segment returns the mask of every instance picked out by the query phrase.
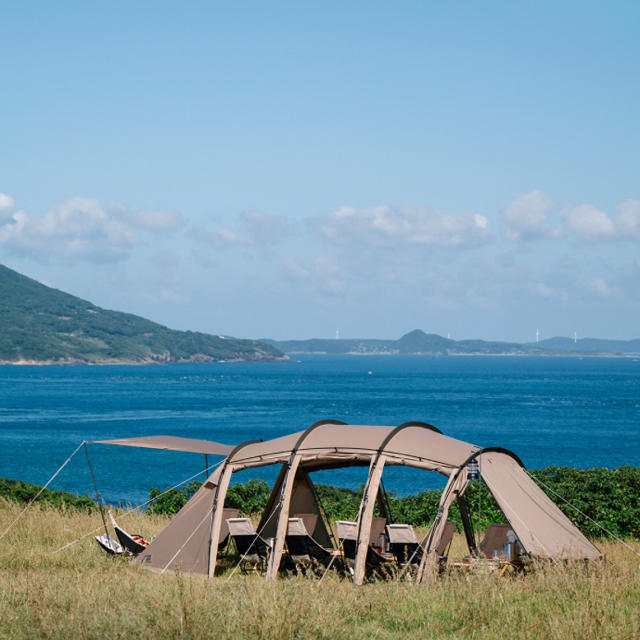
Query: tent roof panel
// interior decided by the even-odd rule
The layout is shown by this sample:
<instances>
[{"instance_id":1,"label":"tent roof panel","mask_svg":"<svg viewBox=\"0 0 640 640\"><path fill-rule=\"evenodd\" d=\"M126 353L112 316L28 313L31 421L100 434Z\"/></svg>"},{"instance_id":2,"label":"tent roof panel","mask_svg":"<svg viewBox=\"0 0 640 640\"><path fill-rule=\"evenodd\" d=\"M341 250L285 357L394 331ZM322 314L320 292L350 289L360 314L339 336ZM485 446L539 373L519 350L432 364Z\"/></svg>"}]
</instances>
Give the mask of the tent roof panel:
<instances>
[{"instance_id":1,"label":"tent roof panel","mask_svg":"<svg viewBox=\"0 0 640 640\"><path fill-rule=\"evenodd\" d=\"M397 431L385 446L385 450L394 453L420 455L435 461L441 462L451 466L459 466L479 448L475 445L443 435L432 430L417 426L409 426Z\"/></svg>"}]
</instances>

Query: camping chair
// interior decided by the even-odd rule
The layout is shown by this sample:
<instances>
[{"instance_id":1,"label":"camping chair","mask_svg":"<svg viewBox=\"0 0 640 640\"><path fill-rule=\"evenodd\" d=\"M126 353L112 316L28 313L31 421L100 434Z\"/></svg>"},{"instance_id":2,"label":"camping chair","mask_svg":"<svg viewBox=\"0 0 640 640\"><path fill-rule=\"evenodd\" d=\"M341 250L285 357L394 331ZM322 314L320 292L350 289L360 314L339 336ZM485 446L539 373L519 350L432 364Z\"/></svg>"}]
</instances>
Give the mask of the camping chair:
<instances>
[{"instance_id":1,"label":"camping chair","mask_svg":"<svg viewBox=\"0 0 640 640\"><path fill-rule=\"evenodd\" d=\"M124 553L124 549L117 541L112 538L107 534L104 534L100 536L95 536L95 539L101 548L110 555L119 555Z\"/></svg>"},{"instance_id":2,"label":"camping chair","mask_svg":"<svg viewBox=\"0 0 640 640\"><path fill-rule=\"evenodd\" d=\"M246 573L246 565L250 565L255 569L264 569L271 547L271 545L261 537L255 530L249 518L230 518L226 520L230 536L234 542L240 559L240 563L243 573Z\"/></svg>"},{"instance_id":3,"label":"camping chair","mask_svg":"<svg viewBox=\"0 0 640 640\"><path fill-rule=\"evenodd\" d=\"M370 544L373 544L379 551L386 551L386 537L385 532L386 518L382 517L373 517L370 532ZM380 544L381 540L381 536L384 536L384 542Z\"/></svg>"},{"instance_id":4,"label":"camping chair","mask_svg":"<svg viewBox=\"0 0 640 640\"><path fill-rule=\"evenodd\" d=\"M124 551L128 551L131 555L136 555L142 552L151 543L138 534L130 534L120 527L117 523L110 509L108 513L110 520L116 534L119 543Z\"/></svg>"},{"instance_id":5,"label":"camping chair","mask_svg":"<svg viewBox=\"0 0 640 640\"><path fill-rule=\"evenodd\" d=\"M336 521L338 537L345 560L354 563L357 549L357 523L350 521ZM390 558L384 556L373 547L370 544L367 549L366 564L367 569L370 574L378 574L384 577L391 577L393 572L390 568Z\"/></svg>"},{"instance_id":6,"label":"camping chair","mask_svg":"<svg viewBox=\"0 0 640 640\"><path fill-rule=\"evenodd\" d=\"M440 541L434 550L437 555L439 563L441 567L447 562L448 550L451 544L456 528L455 522L448 520L445 525Z\"/></svg>"},{"instance_id":7,"label":"camping chair","mask_svg":"<svg viewBox=\"0 0 640 640\"><path fill-rule=\"evenodd\" d=\"M391 552L395 558L399 566L403 566L409 563L419 565L422 555L422 549L419 545L412 526L408 524L389 524L386 528Z\"/></svg>"},{"instance_id":8,"label":"camping chair","mask_svg":"<svg viewBox=\"0 0 640 640\"><path fill-rule=\"evenodd\" d=\"M286 538L286 543L290 560L294 564L295 568L305 574L308 567L315 568L320 564L326 568L331 561L332 555L332 550L321 546L308 532L304 524L303 519L294 517L288 519L288 528Z\"/></svg>"},{"instance_id":9,"label":"camping chair","mask_svg":"<svg viewBox=\"0 0 640 640\"><path fill-rule=\"evenodd\" d=\"M237 518L239 513L239 509L233 508L224 508L223 511L222 520L219 537L218 550L219 552L224 550L228 543L230 538L229 529L228 525L227 520L233 518Z\"/></svg>"},{"instance_id":10,"label":"camping chair","mask_svg":"<svg viewBox=\"0 0 640 640\"><path fill-rule=\"evenodd\" d=\"M424 552L422 547L418 542L411 524L391 524L387 526L387 533L390 543L390 549L399 565L403 566L408 563L415 567L419 566ZM446 553L451 542L456 529L456 524L452 521L447 521L439 543L434 550L437 555L439 565L442 567L446 562L447 558Z\"/></svg>"},{"instance_id":11,"label":"camping chair","mask_svg":"<svg viewBox=\"0 0 640 640\"><path fill-rule=\"evenodd\" d=\"M492 558L495 552L497 556L504 556L504 548L507 543L516 539L510 524L489 524L485 532L485 536L478 546L479 550L484 557ZM511 532L512 540L509 540L509 532Z\"/></svg>"}]
</instances>

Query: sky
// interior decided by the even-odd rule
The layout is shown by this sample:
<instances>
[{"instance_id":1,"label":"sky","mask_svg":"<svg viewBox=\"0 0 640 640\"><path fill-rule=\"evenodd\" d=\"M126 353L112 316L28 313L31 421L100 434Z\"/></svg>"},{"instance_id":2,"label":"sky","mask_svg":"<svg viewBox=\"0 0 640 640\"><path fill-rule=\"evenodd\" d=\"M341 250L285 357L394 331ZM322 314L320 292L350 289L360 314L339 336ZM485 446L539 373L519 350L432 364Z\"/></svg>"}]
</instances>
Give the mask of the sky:
<instances>
[{"instance_id":1,"label":"sky","mask_svg":"<svg viewBox=\"0 0 640 640\"><path fill-rule=\"evenodd\" d=\"M630 2L300 2L114 2L2 3L0 15L0 262L26 275L107 308L136 313L175 328L254 338L365 337L396 338L415 328L459 339L476 338L527 341L559 335L627 339L640 336L640 3Z\"/></svg>"}]
</instances>

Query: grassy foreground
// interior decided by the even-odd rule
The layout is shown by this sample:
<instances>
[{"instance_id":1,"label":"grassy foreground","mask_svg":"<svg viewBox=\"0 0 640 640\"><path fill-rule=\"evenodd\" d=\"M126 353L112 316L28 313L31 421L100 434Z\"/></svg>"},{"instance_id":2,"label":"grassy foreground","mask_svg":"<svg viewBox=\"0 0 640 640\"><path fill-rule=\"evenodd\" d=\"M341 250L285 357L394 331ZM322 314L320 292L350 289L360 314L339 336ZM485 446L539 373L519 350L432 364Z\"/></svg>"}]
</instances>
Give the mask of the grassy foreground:
<instances>
[{"instance_id":1,"label":"grassy foreground","mask_svg":"<svg viewBox=\"0 0 640 640\"><path fill-rule=\"evenodd\" d=\"M100 516L73 510L59 510L46 505L34 505L0 543L0 638L302 638L533 638L628 639L640 637L640 559L618 543L605 542L598 545L607 554L608 562L585 567L550 566L526 576L498 578L493 575L446 575L429 588L408 583L378 582L358 588L329 574L321 585L316 579L286 578L269 584L259 577L236 575L229 581L154 574L130 565L125 559L106 557L90 537L54 555L50 554L63 545L100 526ZM127 529L153 535L167 522L166 517L133 514L121 519ZM24 507L0 498L0 533ZM628 543L640 552L640 544L634 540Z\"/></svg>"}]
</instances>

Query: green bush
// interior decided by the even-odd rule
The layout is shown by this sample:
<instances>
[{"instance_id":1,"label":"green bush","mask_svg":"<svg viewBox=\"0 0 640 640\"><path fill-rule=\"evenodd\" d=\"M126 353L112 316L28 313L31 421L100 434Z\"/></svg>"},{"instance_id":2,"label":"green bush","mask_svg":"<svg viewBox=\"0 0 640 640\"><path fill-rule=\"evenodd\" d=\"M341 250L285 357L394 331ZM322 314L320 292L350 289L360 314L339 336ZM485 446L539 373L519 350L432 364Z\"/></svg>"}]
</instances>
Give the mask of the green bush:
<instances>
[{"instance_id":1,"label":"green bush","mask_svg":"<svg viewBox=\"0 0 640 640\"><path fill-rule=\"evenodd\" d=\"M84 511L91 511L99 506L93 500L86 496L79 496L63 490L56 490L44 489L37 498L36 502L41 503L48 503L58 507L72 508ZM42 487L39 485L11 479L0 478L0 496L16 502L29 503L37 496Z\"/></svg>"},{"instance_id":2,"label":"green bush","mask_svg":"<svg viewBox=\"0 0 640 640\"><path fill-rule=\"evenodd\" d=\"M534 477L543 484L542 488L557 505L576 525L588 537L611 537L594 523L597 522L611 534L620 537L640 538L640 468L625 466L610 470L602 468L580 469L569 467L549 467L531 472ZM572 507L563 500L570 502ZM548 486L552 491L544 487Z\"/></svg>"},{"instance_id":3,"label":"green bush","mask_svg":"<svg viewBox=\"0 0 640 640\"><path fill-rule=\"evenodd\" d=\"M592 538L620 537L640 539L640 468L626 466L610 470L602 468L578 469L567 467L550 467L530 472L547 494L584 534ZM440 490L431 490L399 498L392 494L387 497L392 521L410 523L415 526L428 526L435 518L441 494ZM330 521L356 518L362 494L362 487L356 490L319 484L315 488L321 505ZM246 483L231 485L224 505L238 509L242 515L249 516L261 513L266 506L272 488L264 480L252 479ZM505 522L504 516L483 482L471 482L465 495L474 529L485 527L491 522ZM155 488L150 488L151 505L147 508L150 512L162 514L176 514L202 485L194 480L181 488L165 491ZM65 491L45 489L38 498L38 502L46 502L58 507L74 508L89 511L97 508L97 504L86 496L78 496ZM0 477L0 496L19 502L28 503L41 490L40 486ZM449 514L461 530L461 518L455 501Z\"/></svg>"},{"instance_id":4,"label":"green bush","mask_svg":"<svg viewBox=\"0 0 640 640\"><path fill-rule=\"evenodd\" d=\"M158 514L175 514L181 509L196 492L200 487L202 483L198 481L193 481L188 483L183 487L178 489L174 488L166 488L163 490L152 487L149 491L149 498L151 502L147 509L150 512Z\"/></svg>"},{"instance_id":5,"label":"green bush","mask_svg":"<svg viewBox=\"0 0 640 640\"><path fill-rule=\"evenodd\" d=\"M568 467L550 467L531 472L532 476L543 484L543 490L584 534L593 538L605 538L613 535L625 538L640 538L640 469L633 467L579 469ZM388 500L392 521L410 523L415 526L429 526L437 512L441 491L429 490L420 493L401 497L391 494ZM356 490L319 484L315 488L320 502L329 520L354 519L357 515L363 488ZM468 485L465 495L472 524L476 530L480 518L480 528L484 529L490 523L506 522L504 516L483 482L473 482ZM245 484L237 484L230 487L225 504L239 509L241 514L249 516L261 512L266 505L271 489L265 481L254 479ZM175 513L195 491L200 483L192 482L184 490L175 490L164 496L153 507L153 511L159 513ZM454 501L449 517L457 523L458 531L462 531L460 514ZM157 489L151 489L151 498L161 492Z\"/></svg>"},{"instance_id":6,"label":"green bush","mask_svg":"<svg viewBox=\"0 0 640 640\"><path fill-rule=\"evenodd\" d=\"M232 508L237 508L243 515L248 516L260 513L264 510L272 490L268 483L263 480L255 479L251 479L245 484L239 483L230 486L226 497L225 506Z\"/></svg>"}]
</instances>

